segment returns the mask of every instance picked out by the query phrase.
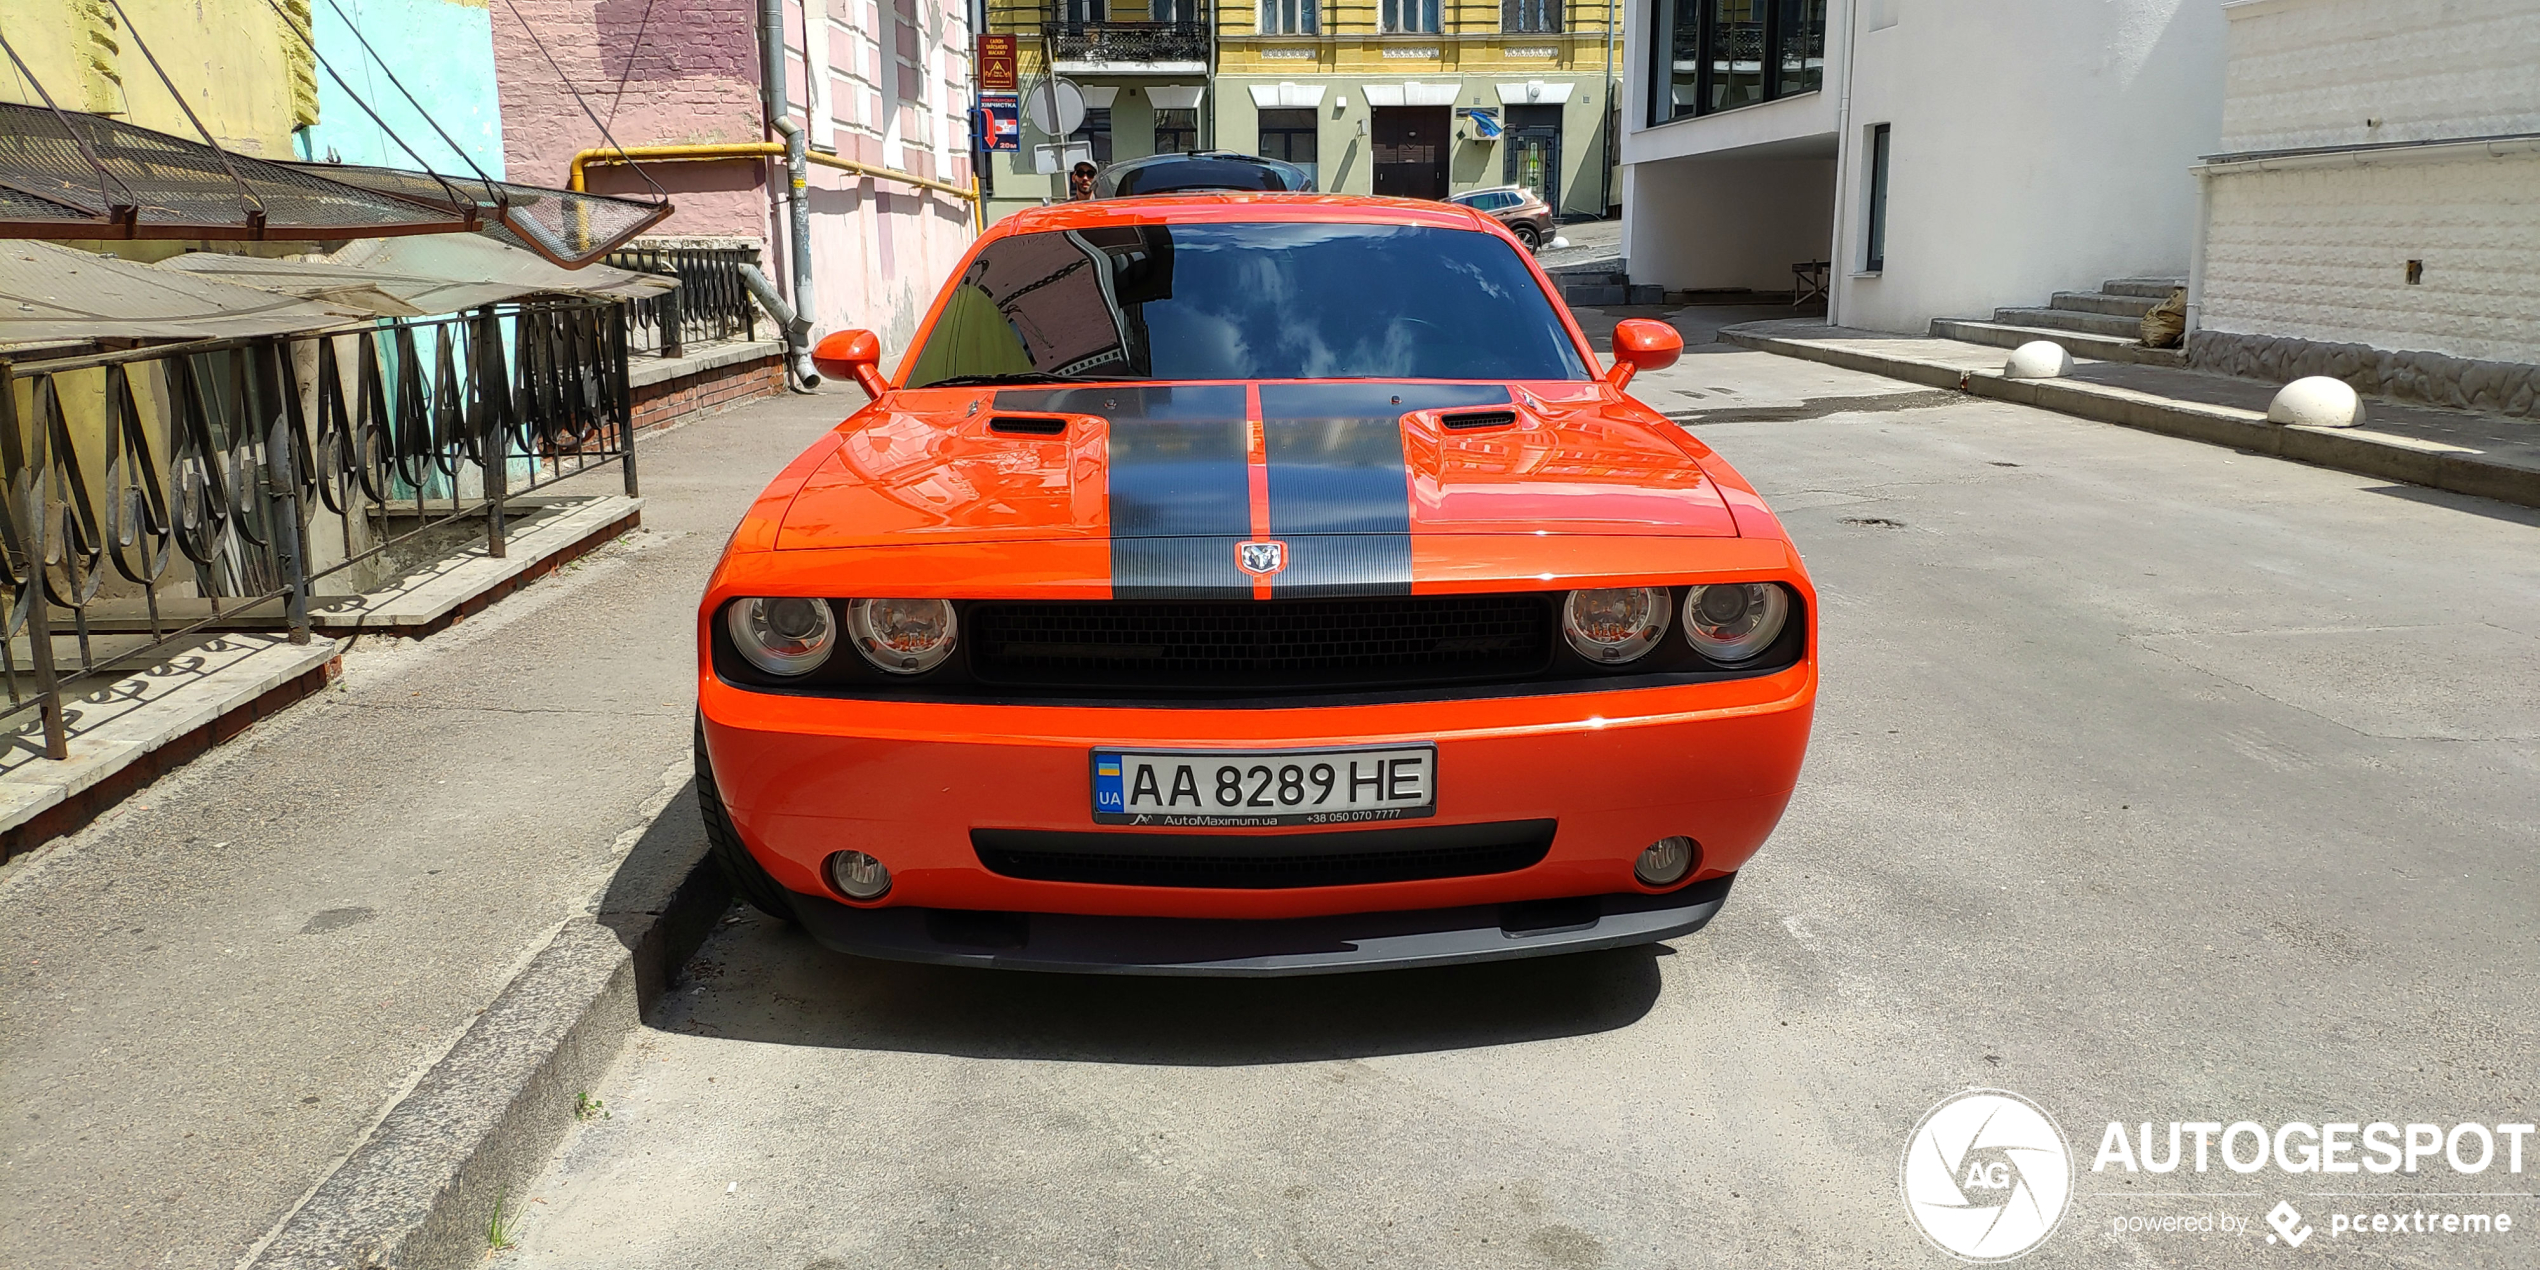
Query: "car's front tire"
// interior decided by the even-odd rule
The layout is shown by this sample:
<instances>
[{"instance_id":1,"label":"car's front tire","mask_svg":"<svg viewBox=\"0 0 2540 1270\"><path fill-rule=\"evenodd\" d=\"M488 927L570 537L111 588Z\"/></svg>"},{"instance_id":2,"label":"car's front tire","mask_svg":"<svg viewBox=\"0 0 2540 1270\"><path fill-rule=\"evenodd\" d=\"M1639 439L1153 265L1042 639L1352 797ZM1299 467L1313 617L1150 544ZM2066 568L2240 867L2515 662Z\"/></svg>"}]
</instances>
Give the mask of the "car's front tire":
<instances>
[{"instance_id":1,"label":"car's front tire","mask_svg":"<svg viewBox=\"0 0 2540 1270\"><path fill-rule=\"evenodd\" d=\"M709 852L735 893L762 912L788 923L796 920L787 891L766 872L742 842L719 795L713 775L700 716L696 724L694 743L694 773L701 817L709 844Z\"/></svg>"}]
</instances>

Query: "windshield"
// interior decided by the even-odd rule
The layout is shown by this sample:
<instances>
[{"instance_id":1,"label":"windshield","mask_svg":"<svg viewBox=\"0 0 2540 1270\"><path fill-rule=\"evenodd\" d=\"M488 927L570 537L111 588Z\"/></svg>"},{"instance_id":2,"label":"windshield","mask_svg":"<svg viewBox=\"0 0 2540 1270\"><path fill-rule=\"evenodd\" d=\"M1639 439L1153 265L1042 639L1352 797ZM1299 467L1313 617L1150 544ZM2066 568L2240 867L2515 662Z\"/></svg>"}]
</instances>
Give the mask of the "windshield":
<instances>
[{"instance_id":1,"label":"windshield","mask_svg":"<svg viewBox=\"0 0 2540 1270\"><path fill-rule=\"evenodd\" d=\"M1272 222L1125 226L1017 235L992 241L969 263L910 367L905 386L1148 378L1169 380L1362 378L1581 380L1590 375L1555 308L1515 249L1491 235L1465 230L1412 226Z\"/></svg>"}]
</instances>

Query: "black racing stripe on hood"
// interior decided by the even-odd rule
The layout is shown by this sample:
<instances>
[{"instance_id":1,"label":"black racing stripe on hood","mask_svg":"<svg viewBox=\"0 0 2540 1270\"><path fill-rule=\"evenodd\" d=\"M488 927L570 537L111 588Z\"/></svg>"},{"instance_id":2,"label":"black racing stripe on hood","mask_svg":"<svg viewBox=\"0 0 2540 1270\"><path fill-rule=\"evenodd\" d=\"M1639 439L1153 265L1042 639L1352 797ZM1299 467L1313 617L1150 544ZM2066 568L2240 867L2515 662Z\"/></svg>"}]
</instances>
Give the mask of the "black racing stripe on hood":
<instances>
[{"instance_id":1,"label":"black racing stripe on hood","mask_svg":"<svg viewBox=\"0 0 2540 1270\"><path fill-rule=\"evenodd\" d=\"M1410 501L1400 419L1411 411L1509 403L1509 391L1497 385L1351 383L1265 385L1261 390L1268 467L1269 521L1272 536L1289 541L1289 566L1273 578L1273 595L1290 598L1409 594L1411 579Z\"/></svg>"},{"instance_id":2,"label":"black racing stripe on hood","mask_svg":"<svg viewBox=\"0 0 2540 1270\"><path fill-rule=\"evenodd\" d=\"M1093 415L1108 419L1108 514L1112 544L1112 585L1116 599L1238 598L1251 595L1251 578L1236 567L1236 545L1250 537L1247 393L1240 385L1159 385L1041 389L1003 389L996 393L997 409Z\"/></svg>"}]
</instances>

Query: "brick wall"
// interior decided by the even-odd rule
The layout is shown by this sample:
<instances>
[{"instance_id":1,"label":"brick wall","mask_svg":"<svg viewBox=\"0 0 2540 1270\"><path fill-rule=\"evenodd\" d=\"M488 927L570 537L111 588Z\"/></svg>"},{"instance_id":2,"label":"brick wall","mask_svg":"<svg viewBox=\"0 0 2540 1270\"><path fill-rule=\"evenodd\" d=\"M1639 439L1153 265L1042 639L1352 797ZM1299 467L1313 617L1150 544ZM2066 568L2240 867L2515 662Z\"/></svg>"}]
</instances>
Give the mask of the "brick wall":
<instances>
[{"instance_id":1,"label":"brick wall","mask_svg":"<svg viewBox=\"0 0 2540 1270\"><path fill-rule=\"evenodd\" d=\"M757 361L720 367L634 389L634 424L638 431L665 426L691 414L718 410L755 398L784 391L781 359L773 354Z\"/></svg>"}]
</instances>

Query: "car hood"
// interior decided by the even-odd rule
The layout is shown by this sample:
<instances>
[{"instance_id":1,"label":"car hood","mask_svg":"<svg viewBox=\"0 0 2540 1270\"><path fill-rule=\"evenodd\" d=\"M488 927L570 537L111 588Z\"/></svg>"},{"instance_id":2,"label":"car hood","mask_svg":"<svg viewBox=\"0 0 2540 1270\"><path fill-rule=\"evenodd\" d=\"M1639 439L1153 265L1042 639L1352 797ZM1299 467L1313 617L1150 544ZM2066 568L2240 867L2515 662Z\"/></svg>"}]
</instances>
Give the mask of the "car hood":
<instances>
[{"instance_id":1,"label":"car hood","mask_svg":"<svg viewBox=\"0 0 2540 1270\"><path fill-rule=\"evenodd\" d=\"M838 447L805 481L785 513L775 546L796 549L1105 538L1210 541L1316 535L1543 534L1732 537L1738 532L1721 492L1694 458L1700 447L1674 425L1603 383L1531 384L1319 381L896 391L841 425Z\"/></svg>"}]
</instances>

